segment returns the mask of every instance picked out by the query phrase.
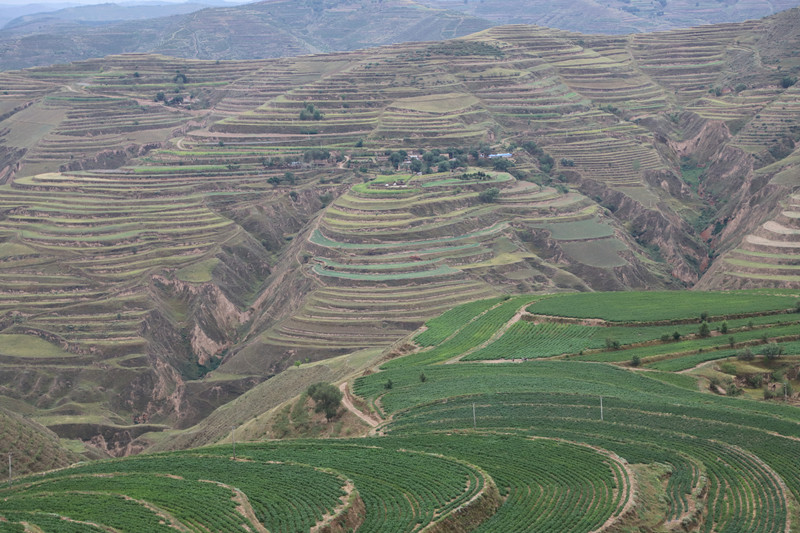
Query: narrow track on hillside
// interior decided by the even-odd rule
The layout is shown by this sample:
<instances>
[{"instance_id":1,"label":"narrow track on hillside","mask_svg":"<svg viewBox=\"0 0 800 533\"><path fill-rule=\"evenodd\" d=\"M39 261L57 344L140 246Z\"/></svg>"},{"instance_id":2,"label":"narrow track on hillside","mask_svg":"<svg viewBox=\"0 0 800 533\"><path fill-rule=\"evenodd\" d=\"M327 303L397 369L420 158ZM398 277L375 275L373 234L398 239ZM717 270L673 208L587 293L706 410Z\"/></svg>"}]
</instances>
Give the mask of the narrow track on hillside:
<instances>
[{"instance_id":1,"label":"narrow track on hillside","mask_svg":"<svg viewBox=\"0 0 800 533\"><path fill-rule=\"evenodd\" d=\"M360 410L352 403L351 394L347 386L347 382L344 382L338 387L343 394L342 403L346 409L354 414L372 428L376 427L381 423L372 416L367 414Z\"/></svg>"}]
</instances>

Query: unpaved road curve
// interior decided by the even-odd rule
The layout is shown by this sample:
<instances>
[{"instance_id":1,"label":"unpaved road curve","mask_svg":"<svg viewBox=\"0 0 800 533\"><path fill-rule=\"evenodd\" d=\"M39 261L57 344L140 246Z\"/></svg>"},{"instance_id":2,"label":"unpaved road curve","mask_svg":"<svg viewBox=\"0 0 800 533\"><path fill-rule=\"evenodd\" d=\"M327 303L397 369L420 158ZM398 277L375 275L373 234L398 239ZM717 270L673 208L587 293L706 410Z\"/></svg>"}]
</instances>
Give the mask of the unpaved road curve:
<instances>
[{"instance_id":1,"label":"unpaved road curve","mask_svg":"<svg viewBox=\"0 0 800 533\"><path fill-rule=\"evenodd\" d=\"M366 414L354 406L351 399L349 391L347 387L347 382L340 384L339 388L343 395L342 402L345 408L357 416L371 427L377 427L380 423L371 416Z\"/></svg>"}]
</instances>

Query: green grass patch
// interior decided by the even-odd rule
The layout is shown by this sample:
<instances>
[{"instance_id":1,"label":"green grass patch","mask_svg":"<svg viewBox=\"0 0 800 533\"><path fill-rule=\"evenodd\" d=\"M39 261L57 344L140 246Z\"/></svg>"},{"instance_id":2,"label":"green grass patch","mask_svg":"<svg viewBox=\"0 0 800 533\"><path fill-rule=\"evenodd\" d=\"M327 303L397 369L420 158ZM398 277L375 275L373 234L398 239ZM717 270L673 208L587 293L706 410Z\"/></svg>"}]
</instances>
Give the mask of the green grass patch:
<instances>
[{"instance_id":1,"label":"green grass patch","mask_svg":"<svg viewBox=\"0 0 800 533\"><path fill-rule=\"evenodd\" d=\"M197 283L205 283L211 281L214 268L220 263L220 260L216 258L211 258L206 260L187 266L178 270L175 274L177 278L183 281Z\"/></svg>"},{"instance_id":2,"label":"green grass patch","mask_svg":"<svg viewBox=\"0 0 800 533\"><path fill-rule=\"evenodd\" d=\"M609 237L614 235L614 229L604 222L596 218L590 218L590 219L568 222L549 223L538 226L549 231L553 239L560 240L576 240L595 239Z\"/></svg>"},{"instance_id":3,"label":"green grass patch","mask_svg":"<svg viewBox=\"0 0 800 533\"><path fill-rule=\"evenodd\" d=\"M627 265L629 263L617 253L626 250L627 246L622 242L615 238L605 238L597 240L584 242L565 242L561 243L562 249L571 257L577 261L586 265L602 268L610 268Z\"/></svg>"},{"instance_id":4,"label":"green grass patch","mask_svg":"<svg viewBox=\"0 0 800 533\"><path fill-rule=\"evenodd\" d=\"M11 257L29 255L36 253L36 251L32 248L23 244L10 242L2 242L0 245L0 258L4 258Z\"/></svg>"},{"instance_id":5,"label":"green grass patch","mask_svg":"<svg viewBox=\"0 0 800 533\"><path fill-rule=\"evenodd\" d=\"M68 352L57 346L40 338L29 335L17 334L0 334L0 354L9 356L31 358L49 358L76 357L76 355Z\"/></svg>"}]
</instances>

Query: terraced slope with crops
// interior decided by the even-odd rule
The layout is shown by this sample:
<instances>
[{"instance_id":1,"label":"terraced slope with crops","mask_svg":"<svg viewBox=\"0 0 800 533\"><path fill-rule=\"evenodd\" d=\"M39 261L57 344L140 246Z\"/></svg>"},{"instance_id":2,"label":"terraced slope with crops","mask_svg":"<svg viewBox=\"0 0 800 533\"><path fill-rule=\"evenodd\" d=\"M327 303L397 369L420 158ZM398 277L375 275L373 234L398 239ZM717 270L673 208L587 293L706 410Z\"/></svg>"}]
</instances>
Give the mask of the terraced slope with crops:
<instances>
[{"instance_id":1,"label":"terraced slope with crops","mask_svg":"<svg viewBox=\"0 0 800 533\"><path fill-rule=\"evenodd\" d=\"M87 463L15 479L12 485L0 488L0 531L18 531L35 526L44 531L144 530L299 531L613 531L619 528L696 531L790 532L797 522L800 491L796 444L800 431L797 395L800 344L783 338L787 325L796 332L800 292L768 290L713 293L642 292L535 295L483 300L458 306L430 321L410 339L417 347L416 353L389 359L374 357L342 384L355 393L359 407L381 421L365 438L236 441L236 434L215 446ZM667 362L690 359L673 339L661 341L658 328L673 327L686 339L694 336L685 328L724 323L731 335L740 336L739 320L749 320L745 330L758 330L767 339L757 345L782 345L781 353L713 362L685 374L662 370L643 359L641 368L622 361L592 362L564 343L560 330L545 329L529 338L561 343L567 353L554 358L543 344L509 346L504 363L468 357L518 334L512 328L530 318L557 326L603 330L617 335L621 345L587 350L593 354L619 352L638 345L673 347ZM758 386L734 392L747 376L770 373L764 392L782 378L791 391L788 397L757 397ZM354 364L364 356L346 356Z\"/></svg>"},{"instance_id":2,"label":"terraced slope with crops","mask_svg":"<svg viewBox=\"0 0 800 533\"><path fill-rule=\"evenodd\" d=\"M798 10L767 19L631 37L589 36L523 25L503 26L443 43L413 43L352 52L257 61L198 61L134 54L0 74L0 349L2 406L28 405L32 417L67 438L94 442L117 455L132 454L151 444L140 435L195 424L217 408L286 368L366 348L407 349L400 340L426 321L459 304L503 295L598 290L791 286L791 192L795 184L794 76ZM587 352L598 348L594 334L566 328L564 338ZM435 356L450 359L461 350L456 337ZM508 332L529 337L539 325L519 323ZM505 315L509 308L500 304L486 316ZM483 359L491 343L469 354ZM705 349L700 339L685 350ZM641 352L647 362L661 353Z\"/></svg>"}]
</instances>

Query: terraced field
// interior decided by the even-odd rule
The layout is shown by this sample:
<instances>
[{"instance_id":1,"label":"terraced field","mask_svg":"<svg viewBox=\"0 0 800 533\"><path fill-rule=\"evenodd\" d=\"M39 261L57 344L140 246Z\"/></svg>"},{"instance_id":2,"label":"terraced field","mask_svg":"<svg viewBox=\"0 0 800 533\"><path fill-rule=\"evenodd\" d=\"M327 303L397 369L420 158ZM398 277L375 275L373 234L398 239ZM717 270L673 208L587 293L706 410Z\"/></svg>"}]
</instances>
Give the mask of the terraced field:
<instances>
[{"instance_id":1,"label":"terraced field","mask_svg":"<svg viewBox=\"0 0 800 533\"><path fill-rule=\"evenodd\" d=\"M20 481L13 489L3 488L2 528L11 530L21 523L35 524L47 531L60 519L83 531L111 527L121 531L168 530L177 527L232 531L242 530L299 531L315 527L348 527L366 531L415 531L433 524L446 530L464 524L481 524L481 529L497 532L498 528L554 530L567 524L571 531L590 531L619 514L633 496L628 469L618 458L600 450L554 440L500 439L454 436L429 438L382 439L368 446L364 441L301 441L237 446L235 461L230 456L230 448L210 448L200 451L84 465ZM505 458L508 452L538 458L528 466L509 465ZM538 499L528 488L548 496ZM493 513L503 500L501 511Z\"/></svg>"},{"instance_id":2,"label":"terraced field","mask_svg":"<svg viewBox=\"0 0 800 533\"><path fill-rule=\"evenodd\" d=\"M428 348L352 377L352 390L384 420L375 435L363 439L299 440L225 443L198 449L89 463L17 479L11 487L0 488L0 529L14 531L34 524L43 530L101 530L110 527L121 531L182 529L240 531L362 530L367 531L601 531L626 526L667 530L789 532L797 522L800 491L796 441L800 436L800 414L788 401L756 401L749 395L737 398L699 389L709 374L678 374L657 370L637 371L613 364L559 359L509 363L458 362L459 357L504 341L525 316L550 317L550 326L527 338L563 341L565 330L631 330L630 339L650 337L666 327L681 330L697 327L696 308L715 325L724 319L732 336L751 330L777 335L783 327L797 328L797 291L762 290L721 293L597 293L488 299L456 307L429 322L413 339ZM516 360L546 356L544 344L511 346ZM783 357L796 367L799 343L787 343ZM592 319L595 325L571 323Z\"/></svg>"},{"instance_id":3,"label":"terraced field","mask_svg":"<svg viewBox=\"0 0 800 533\"><path fill-rule=\"evenodd\" d=\"M788 52L766 37L794 23L795 12L772 19L621 38L511 25L443 43L418 42L370 50L259 61L191 61L153 55L131 54L0 75L0 336L0 384L9 403L24 402L33 417L73 437L73 429L54 424L61 415L82 428L85 441L112 427L125 444L103 444L125 454L144 428L131 431L129 423L153 422L155 428L189 426L251 386L287 368L365 348L408 349L402 339L426 321L460 304L510 295L487 312L484 330L447 339L430 332L430 351L416 353L398 366L468 359L504 359L525 345L528 358L578 353L620 362L637 354L648 366L673 359L662 345L604 351L606 336L584 324L508 323L528 302L511 295L576 291L733 286L795 287L792 252L794 197L783 193L795 185L796 96ZM694 338L671 345L697 360L723 344ZM758 340L728 320L740 338L729 351ZM789 337L781 315L774 314L775 337ZM642 343L673 333L654 326ZM614 340L634 343L639 337L618 331ZM501 322L509 328L495 339L492 332ZM751 206L747 194L759 195L759 206ZM536 344L544 329L550 345ZM778 216L773 201L785 200Z\"/></svg>"},{"instance_id":4,"label":"terraced field","mask_svg":"<svg viewBox=\"0 0 800 533\"><path fill-rule=\"evenodd\" d=\"M745 236L740 246L726 254L721 260L724 267L717 276L720 283L735 286L745 287L753 284L796 287L800 281L797 271L800 266L796 258L797 251L800 247L798 236L800 232L800 226L797 221L800 216L800 197L793 195L787 199L781 211L776 214L774 218L765 222L752 233Z\"/></svg>"},{"instance_id":5,"label":"terraced field","mask_svg":"<svg viewBox=\"0 0 800 533\"><path fill-rule=\"evenodd\" d=\"M769 342L795 345L800 317L796 314L797 294L791 290L776 294L762 290L724 293L589 293L539 298L531 305L525 306L531 299L517 298L501 304L496 300L487 300L456 308L429 323L427 328L414 341L426 348L413 355L386 364L386 368L451 361L492 361L561 358L615 363L629 365L635 358L644 367L673 371L687 370L705 362L733 357L746 348L758 351ZM707 323L708 333L702 334L699 327Z\"/></svg>"},{"instance_id":6,"label":"terraced field","mask_svg":"<svg viewBox=\"0 0 800 533\"><path fill-rule=\"evenodd\" d=\"M797 331L796 292L749 291L726 293L688 293L684 299L673 293L650 293L563 295L538 299L526 308L540 321L551 315L549 322L500 321L482 336L474 335L498 305L497 299L461 306L432 321L415 339L427 349L382 365L380 372L356 379L353 388L387 419L382 431L391 437L414 434L416 439L428 438L437 447L439 434L464 432L493 440L499 432L506 439L523 436L562 438L608 449L633 464L667 464L671 475L662 479L658 490L663 493L658 522L663 528L681 524L691 530L708 531L787 531L797 517L793 507L800 492L793 459L800 420L794 406L725 397L698 390L698 376L655 371L635 372L611 365L581 362L587 360L623 361L618 359L587 356L545 361L535 359L565 353L628 354L627 363L636 345L654 348L671 345L672 354L649 367L668 370L664 364L691 360L692 366L678 365L671 371L692 367L699 362L680 345L687 341L659 341L660 331L677 331L684 340L694 336L699 322L692 310L702 308L716 330L723 321L729 335L746 346L751 335L757 345L766 334L773 342ZM444 359L427 356L470 336L457 350L469 364L438 364ZM602 335L612 336L623 344L618 348L591 344ZM499 531L505 505L485 525L490 531ZM522 364L480 364L484 359L530 360ZM796 354L797 342L784 342L788 354ZM514 495L514 482L505 484ZM638 495L647 500L646 489Z\"/></svg>"}]
</instances>

